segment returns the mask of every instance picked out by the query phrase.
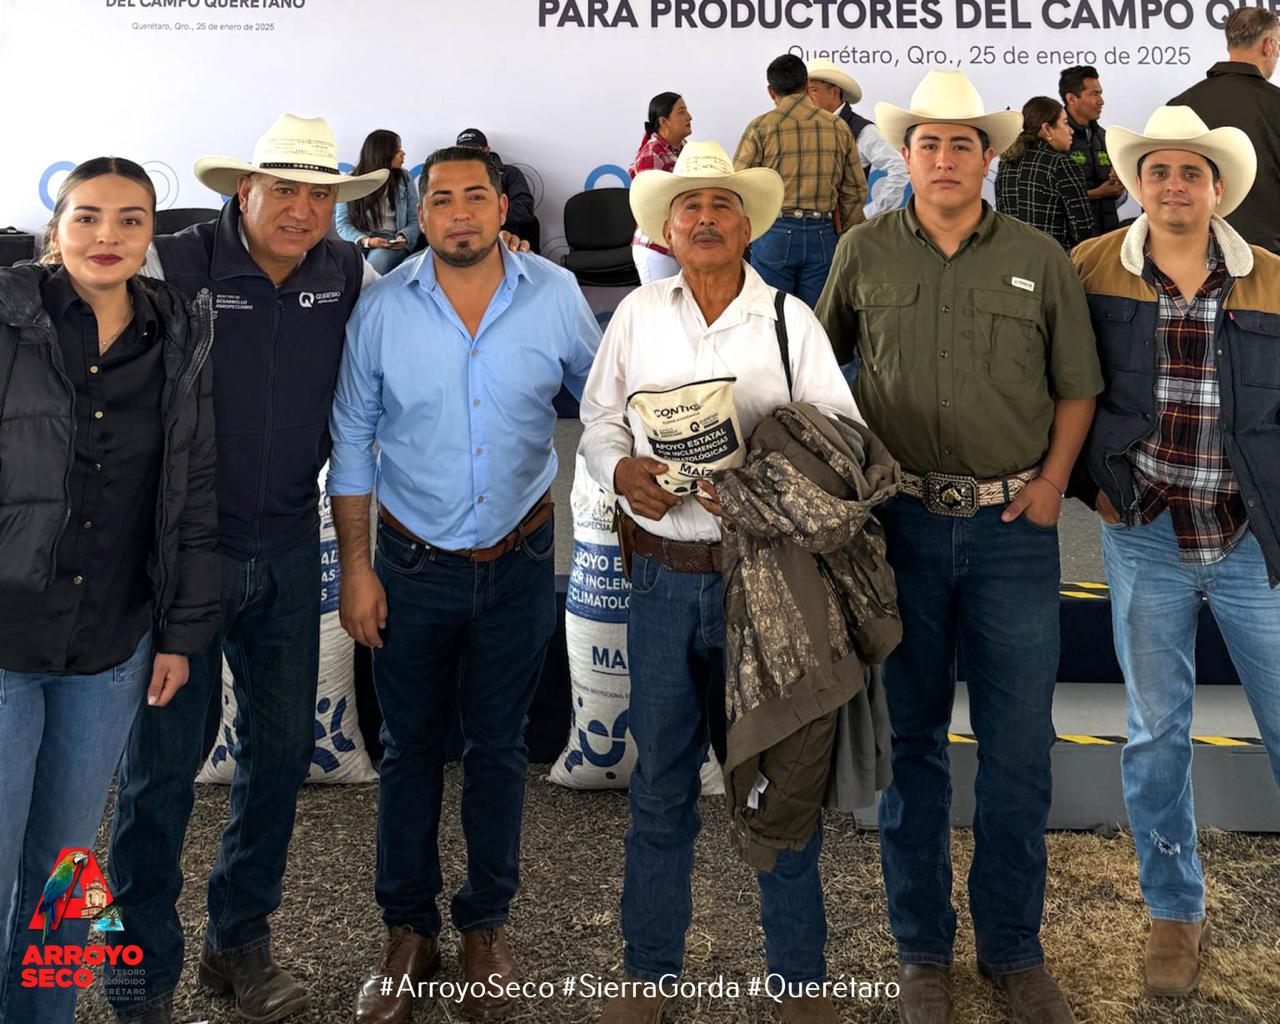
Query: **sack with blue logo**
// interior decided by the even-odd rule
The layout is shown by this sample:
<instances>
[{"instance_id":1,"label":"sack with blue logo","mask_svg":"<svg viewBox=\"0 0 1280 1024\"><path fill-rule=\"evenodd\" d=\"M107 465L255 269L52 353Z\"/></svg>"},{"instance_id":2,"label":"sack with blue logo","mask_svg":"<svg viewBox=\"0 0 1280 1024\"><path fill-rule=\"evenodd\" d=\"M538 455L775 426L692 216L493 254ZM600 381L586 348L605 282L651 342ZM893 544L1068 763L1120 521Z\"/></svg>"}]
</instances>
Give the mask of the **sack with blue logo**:
<instances>
[{"instance_id":1,"label":"sack with blue logo","mask_svg":"<svg viewBox=\"0 0 1280 1024\"><path fill-rule=\"evenodd\" d=\"M617 534L610 530L616 497L596 484L587 471L582 456L577 458L570 502L574 525L573 559L566 600L566 639L571 680L572 717L567 745L550 769L550 781L574 789L627 789L636 758L635 743L627 728L630 688L627 660L627 611L630 586L624 574ZM724 792L720 767L710 752L701 770L703 795L719 795Z\"/></svg>"},{"instance_id":2,"label":"sack with blue logo","mask_svg":"<svg viewBox=\"0 0 1280 1024\"><path fill-rule=\"evenodd\" d=\"M357 717L354 683L354 642L341 627L338 614L339 578L338 549L328 495L322 492L320 510L321 576L319 598L321 606L319 668L314 728L316 742L307 781L322 783L364 783L378 780L364 744ZM233 778L238 741L235 726L237 708L231 670L224 657L223 663L222 720L215 745L196 781L229 784Z\"/></svg>"}]
</instances>

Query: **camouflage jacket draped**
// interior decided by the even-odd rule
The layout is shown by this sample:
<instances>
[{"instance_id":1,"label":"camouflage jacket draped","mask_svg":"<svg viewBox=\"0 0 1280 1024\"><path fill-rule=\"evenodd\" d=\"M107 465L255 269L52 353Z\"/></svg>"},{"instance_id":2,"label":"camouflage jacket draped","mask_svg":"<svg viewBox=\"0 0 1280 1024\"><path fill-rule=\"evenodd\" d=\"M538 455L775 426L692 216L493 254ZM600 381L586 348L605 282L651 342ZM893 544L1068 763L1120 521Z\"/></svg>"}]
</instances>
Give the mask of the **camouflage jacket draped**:
<instances>
[{"instance_id":1,"label":"camouflage jacket draped","mask_svg":"<svg viewBox=\"0 0 1280 1024\"><path fill-rule=\"evenodd\" d=\"M882 443L864 426L846 418L831 419L804 402L781 406L752 433L745 466L719 474L716 483L723 512L723 564L725 615L727 754L724 768L735 843L748 863L762 870L772 869L778 850L804 848L817 826L831 768L840 711L845 710L843 729L860 747L854 759L871 765L870 777L887 781L888 721L877 677L873 684L869 666L881 663L902 638L894 578L886 559L885 538L872 510L900 489L900 469Z\"/></svg>"}]
</instances>

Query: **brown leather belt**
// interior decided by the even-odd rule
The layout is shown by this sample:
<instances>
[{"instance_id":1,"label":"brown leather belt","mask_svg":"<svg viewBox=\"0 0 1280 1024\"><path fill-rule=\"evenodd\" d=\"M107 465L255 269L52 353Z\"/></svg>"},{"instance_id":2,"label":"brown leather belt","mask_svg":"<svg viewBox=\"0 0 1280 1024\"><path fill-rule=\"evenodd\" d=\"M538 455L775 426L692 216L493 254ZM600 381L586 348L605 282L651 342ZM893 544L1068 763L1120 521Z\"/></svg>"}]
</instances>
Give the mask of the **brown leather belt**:
<instances>
[{"instance_id":1,"label":"brown leather belt","mask_svg":"<svg viewBox=\"0 0 1280 1024\"><path fill-rule=\"evenodd\" d=\"M379 515L386 524L406 538L425 547L478 562L488 562L496 560L514 549L522 537L532 533L548 521L555 509L548 490L538 500L516 527L495 544L486 548L454 550L441 548L418 537L404 526L383 504L379 502Z\"/></svg>"},{"instance_id":2,"label":"brown leather belt","mask_svg":"<svg viewBox=\"0 0 1280 1024\"><path fill-rule=\"evenodd\" d=\"M721 569L721 543L680 542L653 535L636 524L634 528L634 552L659 563L673 571L684 573L719 573Z\"/></svg>"},{"instance_id":3,"label":"brown leather belt","mask_svg":"<svg viewBox=\"0 0 1280 1024\"><path fill-rule=\"evenodd\" d=\"M779 214L780 217L801 219L831 219L834 214L830 211L820 211L807 209L791 208L783 208Z\"/></svg>"}]
</instances>

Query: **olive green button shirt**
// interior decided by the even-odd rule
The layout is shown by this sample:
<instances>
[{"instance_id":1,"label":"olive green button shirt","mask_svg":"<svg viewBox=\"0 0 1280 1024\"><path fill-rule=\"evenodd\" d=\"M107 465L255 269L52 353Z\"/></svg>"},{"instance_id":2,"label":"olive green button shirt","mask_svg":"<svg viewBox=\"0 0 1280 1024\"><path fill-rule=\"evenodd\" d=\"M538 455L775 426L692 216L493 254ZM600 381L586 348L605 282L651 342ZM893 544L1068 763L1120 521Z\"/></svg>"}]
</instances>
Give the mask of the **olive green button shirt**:
<instances>
[{"instance_id":1,"label":"olive green button shirt","mask_svg":"<svg viewBox=\"0 0 1280 1024\"><path fill-rule=\"evenodd\" d=\"M1047 451L1055 398L1091 399L1104 387L1087 304L1078 276L1060 245L1050 237L984 204L984 215L976 230L954 255L946 258L931 242L909 207L880 215L846 232L838 243L827 283L816 309L841 364L851 360L857 348L863 360L855 388L857 403L867 422L906 469L971 475L981 479L1007 476L1038 464Z\"/></svg>"}]
</instances>

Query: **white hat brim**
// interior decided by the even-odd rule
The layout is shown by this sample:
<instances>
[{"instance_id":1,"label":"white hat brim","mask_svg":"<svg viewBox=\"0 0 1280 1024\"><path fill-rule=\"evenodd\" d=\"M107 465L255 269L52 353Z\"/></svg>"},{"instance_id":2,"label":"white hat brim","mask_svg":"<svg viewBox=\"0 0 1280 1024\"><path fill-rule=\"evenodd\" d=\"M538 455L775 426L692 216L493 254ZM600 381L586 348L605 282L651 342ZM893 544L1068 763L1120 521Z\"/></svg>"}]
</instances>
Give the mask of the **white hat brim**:
<instances>
[{"instance_id":1,"label":"white hat brim","mask_svg":"<svg viewBox=\"0 0 1280 1024\"><path fill-rule=\"evenodd\" d=\"M1235 127L1221 127L1191 138L1177 139L1151 137L1114 125L1106 131L1107 152L1117 176L1128 193L1137 200L1138 194L1137 163L1146 154L1162 150L1180 150L1195 153L1212 160L1219 170L1223 184L1223 193L1215 213L1224 218L1235 210L1248 195L1255 181L1257 169L1256 152L1247 134Z\"/></svg>"},{"instance_id":2,"label":"white hat brim","mask_svg":"<svg viewBox=\"0 0 1280 1024\"><path fill-rule=\"evenodd\" d=\"M860 85L848 74L835 70L823 69L816 72L810 70L809 77L836 86L842 90L846 102L852 106L861 101L863 95Z\"/></svg>"},{"instance_id":3,"label":"white hat brim","mask_svg":"<svg viewBox=\"0 0 1280 1024\"><path fill-rule=\"evenodd\" d=\"M1021 132L1022 124L1022 113L1014 111L999 111L979 116L950 118L912 112L885 102L880 102L874 108L875 122L886 142L896 150L903 148L905 134L910 127L920 124L956 124L968 126L983 131L988 137L990 146L998 155L1009 148Z\"/></svg>"},{"instance_id":4,"label":"white hat brim","mask_svg":"<svg viewBox=\"0 0 1280 1024\"><path fill-rule=\"evenodd\" d=\"M220 195L229 196L236 194L239 180L243 176L259 173L272 175L288 181L336 186L338 202L347 202L367 196L378 189L387 179L390 173L389 169L382 169L357 176L301 169L263 168L227 157L204 157L197 160L194 166L195 178Z\"/></svg>"},{"instance_id":5,"label":"white hat brim","mask_svg":"<svg viewBox=\"0 0 1280 1024\"><path fill-rule=\"evenodd\" d=\"M757 239L771 227L781 211L784 194L784 184L777 172L769 168L755 167L716 177L680 176L663 170L647 170L638 174L632 183L629 196L631 208L638 227L650 239L659 240L663 238L663 226L668 219L672 202L681 194L701 189L720 188L737 194L742 200L745 213L751 223L751 241Z\"/></svg>"}]
</instances>

